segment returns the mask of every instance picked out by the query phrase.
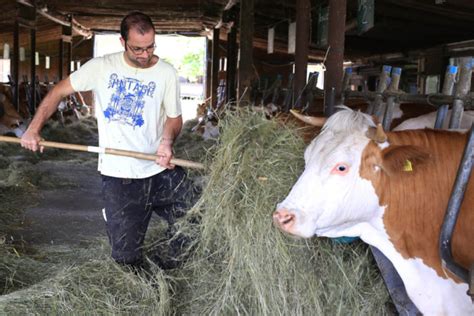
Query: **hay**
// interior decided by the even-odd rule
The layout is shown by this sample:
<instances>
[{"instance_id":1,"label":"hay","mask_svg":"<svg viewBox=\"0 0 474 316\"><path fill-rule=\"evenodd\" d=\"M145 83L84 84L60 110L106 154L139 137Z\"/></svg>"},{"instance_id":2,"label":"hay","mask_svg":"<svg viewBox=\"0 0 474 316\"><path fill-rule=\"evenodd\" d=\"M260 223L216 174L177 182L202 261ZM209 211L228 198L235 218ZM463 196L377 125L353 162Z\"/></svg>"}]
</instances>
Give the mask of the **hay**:
<instances>
[{"instance_id":1,"label":"hay","mask_svg":"<svg viewBox=\"0 0 474 316\"><path fill-rule=\"evenodd\" d=\"M110 259L108 254L109 250L105 240L80 251L67 251L61 254L49 253L48 257L57 259L49 264L54 266L55 273L42 281L25 290L0 297L0 313L11 315L34 315L83 313L96 315L109 314L118 314L149 315L154 314L165 315L169 307L171 290L165 275L156 266L152 266L150 273L140 275L116 264Z\"/></svg>"},{"instance_id":2,"label":"hay","mask_svg":"<svg viewBox=\"0 0 474 316\"><path fill-rule=\"evenodd\" d=\"M194 241L186 255L187 259L181 267L174 270L162 271L151 263L150 269L136 274L116 265L109 257L110 250L104 238L90 248L65 250L62 254L42 249L42 256L25 257L21 254L17 259L32 259L25 264L33 271L39 271L42 277L28 282L26 273L10 283L8 292L15 288L24 289L0 297L0 314L60 314L83 313L92 314L183 315L300 315L389 314L389 297L367 247L363 244L339 245L325 239L295 239L284 235L272 226L271 216L276 204L286 195L303 168L303 142L291 129L265 119L259 115L248 113L229 114L220 124L222 135L216 146L210 149L199 140L190 136L192 144L185 141L177 151L188 154L185 158L203 162L212 158L206 179L207 184L201 198L196 205L180 223L179 231L192 237ZM148 233L162 234L163 228L157 227ZM147 253L154 250L153 242L147 248ZM156 236L146 236L150 240L161 240ZM10 259L15 259L14 252L10 250ZM12 267L10 275L16 273Z\"/></svg>"},{"instance_id":3,"label":"hay","mask_svg":"<svg viewBox=\"0 0 474 316\"><path fill-rule=\"evenodd\" d=\"M353 246L336 245L325 239L298 240L283 235L272 226L271 215L277 202L285 196L303 168L303 142L290 130L254 114L229 115L221 125L222 134L209 177L209 183L200 200L189 216L200 216L201 226L183 224L182 230L199 237L193 256L177 274L178 278L186 280L174 299L176 306L175 312L179 314L232 315L283 315L386 314L385 302L389 301L387 292L365 245L360 244Z\"/></svg>"}]
</instances>

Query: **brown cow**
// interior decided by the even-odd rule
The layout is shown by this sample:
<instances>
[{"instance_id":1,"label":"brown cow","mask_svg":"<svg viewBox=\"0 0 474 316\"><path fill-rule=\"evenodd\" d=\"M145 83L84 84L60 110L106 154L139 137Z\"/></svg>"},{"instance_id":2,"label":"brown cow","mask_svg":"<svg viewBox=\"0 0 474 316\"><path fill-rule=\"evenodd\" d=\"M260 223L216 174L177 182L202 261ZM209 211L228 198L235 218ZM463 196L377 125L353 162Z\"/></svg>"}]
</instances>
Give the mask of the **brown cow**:
<instances>
[{"instance_id":1,"label":"brown cow","mask_svg":"<svg viewBox=\"0 0 474 316\"><path fill-rule=\"evenodd\" d=\"M322 131L305 150L305 169L287 197L279 204L273 216L275 224L285 232L307 238L315 235L334 238L344 236L359 237L365 242L377 248L390 260L401 277L410 298L422 313L428 315L474 315L474 306L467 294L468 285L444 269L438 248L439 235L450 195L467 138L465 133L440 130L414 130L385 133L373 133L375 124L371 116L347 108L330 116ZM471 181L467 188L452 242L453 256L466 270L474 261L474 185Z\"/></svg>"}]
</instances>

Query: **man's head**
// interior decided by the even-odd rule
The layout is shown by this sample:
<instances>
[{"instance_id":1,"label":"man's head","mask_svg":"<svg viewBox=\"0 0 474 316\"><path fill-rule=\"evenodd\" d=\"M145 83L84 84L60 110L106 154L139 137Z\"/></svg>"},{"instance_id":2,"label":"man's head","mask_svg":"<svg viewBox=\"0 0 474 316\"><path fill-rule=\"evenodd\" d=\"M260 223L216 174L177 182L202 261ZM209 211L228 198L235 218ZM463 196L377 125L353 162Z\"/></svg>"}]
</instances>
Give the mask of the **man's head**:
<instances>
[{"instance_id":1,"label":"man's head","mask_svg":"<svg viewBox=\"0 0 474 316\"><path fill-rule=\"evenodd\" d=\"M129 63L136 67L142 68L146 68L152 65L153 52L155 47L155 29L150 17L140 12L133 12L125 16L121 23L121 41L125 51L125 57L128 63Z\"/></svg>"}]
</instances>

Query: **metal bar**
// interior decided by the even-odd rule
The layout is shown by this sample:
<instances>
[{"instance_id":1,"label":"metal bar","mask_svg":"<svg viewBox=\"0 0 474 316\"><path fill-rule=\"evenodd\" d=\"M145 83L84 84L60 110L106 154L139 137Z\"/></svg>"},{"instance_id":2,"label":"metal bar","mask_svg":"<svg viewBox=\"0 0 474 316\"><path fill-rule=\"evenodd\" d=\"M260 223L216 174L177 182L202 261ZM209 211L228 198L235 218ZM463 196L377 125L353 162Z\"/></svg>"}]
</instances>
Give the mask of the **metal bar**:
<instances>
[{"instance_id":1,"label":"metal bar","mask_svg":"<svg viewBox=\"0 0 474 316\"><path fill-rule=\"evenodd\" d=\"M401 278L391 262L386 258L384 254L374 246L370 246L370 248L377 264L393 302L400 316L413 316L421 314L417 308L410 299L407 294L405 287Z\"/></svg>"},{"instance_id":2,"label":"metal bar","mask_svg":"<svg viewBox=\"0 0 474 316\"><path fill-rule=\"evenodd\" d=\"M392 67L388 65L383 65L381 73L379 77L379 82L377 88L377 93L375 96L373 108L373 113L367 113L369 114L373 114L379 118L381 118L384 112L383 101L383 93L387 88L390 79L389 78Z\"/></svg>"},{"instance_id":3,"label":"metal bar","mask_svg":"<svg viewBox=\"0 0 474 316\"><path fill-rule=\"evenodd\" d=\"M453 107L450 119L449 125L449 129L458 129L460 126L464 109L464 102L459 98L465 96L469 93L471 85L472 67L472 57L464 57L460 59L460 70L459 79L456 85L455 96L456 98L453 103Z\"/></svg>"},{"instance_id":4,"label":"metal bar","mask_svg":"<svg viewBox=\"0 0 474 316\"><path fill-rule=\"evenodd\" d=\"M452 95L453 91L454 84L457 72L458 66L448 65L446 69L446 73L445 73L443 85L441 94L445 95ZM437 129L441 129L446 118L448 112L449 106L448 104L444 104L438 108L437 115L434 128Z\"/></svg>"},{"instance_id":5,"label":"metal bar","mask_svg":"<svg viewBox=\"0 0 474 316\"><path fill-rule=\"evenodd\" d=\"M449 125L448 129L459 129L460 127L461 122L464 109L464 105L462 100L456 99L455 98L453 105L450 118Z\"/></svg>"},{"instance_id":6,"label":"metal bar","mask_svg":"<svg viewBox=\"0 0 474 316\"><path fill-rule=\"evenodd\" d=\"M458 67L453 65L448 65L446 71L443 85L442 92L440 92L444 95L452 95L453 93L453 89L456 76L458 69Z\"/></svg>"},{"instance_id":7,"label":"metal bar","mask_svg":"<svg viewBox=\"0 0 474 316\"><path fill-rule=\"evenodd\" d=\"M391 79L388 87L388 91L396 91L399 89L399 85L402 69L398 67L393 67L391 73Z\"/></svg>"},{"instance_id":8,"label":"metal bar","mask_svg":"<svg viewBox=\"0 0 474 316\"><path fill-rule=\"evenodd\" d=\"M395 107L395 101L396 101L394 96L391 96L387 98L387 102L384 115L383 118L383 129L389 132L393 117L393 111ZM392 68L391 77L391 81L387 90L390 91L398 91L401 73L402 69L397 67Z\"/></svg>"},{"instance_id":9,"label":"metal bar","mask_svg":"<svg viewBox=\"0 0 474 316\"><path fill-rule=\"evenodd\" d=\"M468 283L468 271L454 261L451 249L451 242L452 236L458 217L460 209L469 180L471 174L474 155L474 125L472 125L468 136L466 144L451 194L444 220L441 230L439 242L439 247L443 266L447 268L465 282Z\"/></svg>"},{"instance_id":10,"label":"metal bar","mask_svg":"<svg viewBox=\"0 0 474 316\"><path fill-rule=\"evenodd\" d=\"M397 91L385 91L382 95L383 98L387 98L390 96L395 96L400 102L404 102L424 104L430 105L436 109L440 106L444 104L451 104L455 101L455 96L446 95L438 94L440 93L427 95L425 94L407 94L403 92ZM358 91L345 91L346 99L351 98L364 98L370 101L374 101L378 94L377 92L367 91L368 92ZM457 99L462 100L465 108L466 109L474 108L474 95L469 94L465 96Z\"/></svg>"},{"instance_id":11,"label":"metal bar","mask_svg":"<svg viewBox=\"0 0 474 316\"><path fill-rule=\"evenodd\" d=\"M449 107L448 103L444 105L442 105L438 108L437 113L436 119L434 127L436 129L442 129L444 121L445 121L448 111Z\"/></svg>"},{"instance_id":12,"label":"metal bar","mask_svg":"<svg viewBox=\"0 0 474 316\"><path fill-rule=\"evenodd\" d=\"M392 96L387 98L385 113L383 117L383 121L382 125L384 130L389 132L391 124L393 116L393 112L395 105L395 98Z\"/></svg>"}]
</instances>

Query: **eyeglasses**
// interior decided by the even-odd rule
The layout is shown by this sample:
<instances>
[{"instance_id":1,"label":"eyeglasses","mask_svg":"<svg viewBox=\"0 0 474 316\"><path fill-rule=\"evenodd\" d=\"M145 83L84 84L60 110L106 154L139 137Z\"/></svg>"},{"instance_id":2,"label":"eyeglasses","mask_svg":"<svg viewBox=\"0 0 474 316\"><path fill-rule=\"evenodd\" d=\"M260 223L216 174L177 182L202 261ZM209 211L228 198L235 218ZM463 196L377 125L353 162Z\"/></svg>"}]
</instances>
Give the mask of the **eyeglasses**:
<instances>
[{"instance_id":1,"label":"eyeglasses","mask_svg":"<svg viewBox=\"0 0 474 316\"><path fill-rule=\"evenodd\" d=\"M127 47L131 50L133 54L138 55L139 55L146 51L148 53L152 53L156 47L156 44L154 43L151 45L145 48L137 47L132 47L127 43L126 42Z\"/></svg>"}]
</instances>

